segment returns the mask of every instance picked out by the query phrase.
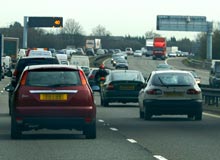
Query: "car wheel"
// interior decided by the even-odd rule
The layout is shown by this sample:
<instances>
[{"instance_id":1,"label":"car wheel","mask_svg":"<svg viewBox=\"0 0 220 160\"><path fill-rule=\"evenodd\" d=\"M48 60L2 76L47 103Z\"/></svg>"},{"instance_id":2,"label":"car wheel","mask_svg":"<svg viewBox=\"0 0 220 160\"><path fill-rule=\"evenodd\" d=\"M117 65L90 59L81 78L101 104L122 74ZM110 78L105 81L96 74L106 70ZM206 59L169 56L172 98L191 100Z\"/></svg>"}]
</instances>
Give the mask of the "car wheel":
<instances>
[{"instance_id":1,"label":"car wheel","mask_svg":"<svg viewBox=\"0 0 220 160\"><path fill-rule=\"evenodd\" d=\"M95 139L96 137L96 122L95 120L92 124L88 125L84 128L83 133L86 137L86 139Z\"/></svg>"},{"instance_id":2,"label":"car wheel","mask_svg":"<svg viewBox=\"0 0 220 160\"><path fill-rule=\"evenodd\" d=\"M104 101L102 97L103 96L100 97L101 101L101 103L100 101L102 107L104 105Z\"/></svg>"},{"instance_id":3,"label":"car wheel","mask_svg":"<svg viewBox=\"0 0 220 160\"><path fill-rule=\"evenodd\" d=\"M199 121L202 120L202 112L197 112L195 115L195 120Z\"/></svg>"},{"instance_id":4,"label":"car wheel","mask_svg":"<svg viewBox=\"0 0 220 160\"><path fill-rule=\"evenodd\" d=\"M11 138L14 139L20 139L22 135L22 131L20 127L18 125L15 120L15 118L13 115L11 118Z\"/></svg>"},{"instance_id":5,"label":"car wheel","mask_svg":"<svg viewBox=\"0 0 220 160\"><path fill-rule=\"evenodd\" d=\"M142 120L144 117L144 111L143 113L140 109L139 114L139 116Z\"/></svg>"},{"instance_id":6,"label":"car wheel","mask_svg":"<svg viewBox=\"0 0 220 160\"><path fill-rule=\"evenodd\" d=\"M107 100L103 100L103 105L104 107L108 107L109 106L109 102Z\"/></svg>"},{"instance_id":7,"label":"car wheel","mask_svg":"<svg viewBox=\"0 0 220 160\"><path fill-rule=\"evenodd\" d=\"M145 108L144 116L144 120L150 120L152 116L153 115L149 112L150 111Z\"/></svg>"},{"instance_id":8,"label":"car wheel","mask_svg":"<svg viewBox=\"0 0 220 160\"><path fill-rule=\"evenodd\" d=\"M189 114L187 115L188 119L191 119L195 116L193 114Z\"/></svg>"}]
</instances>

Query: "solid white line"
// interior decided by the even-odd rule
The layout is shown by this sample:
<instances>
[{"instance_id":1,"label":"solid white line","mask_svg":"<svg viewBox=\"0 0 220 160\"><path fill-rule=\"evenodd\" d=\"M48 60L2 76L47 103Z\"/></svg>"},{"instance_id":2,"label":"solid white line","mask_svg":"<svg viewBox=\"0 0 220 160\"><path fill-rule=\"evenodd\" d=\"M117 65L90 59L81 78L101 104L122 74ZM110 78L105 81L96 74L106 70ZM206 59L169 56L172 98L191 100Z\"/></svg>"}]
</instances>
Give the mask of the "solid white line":
<instances>
[{"instance_id":1,"label":"solid white line","mask_svg":"<svg viewBox=\"0 0 220 160\"><path fill-rule=\"evenodd\" d=\"M218 115L213 114L209 113L203 112L203 116L204 115L216 118L220 118L220 116Z\"/></svg>"},{"instance_id":2,"label":"solid white line","mask_svg":"<svg viewBox=\"0 0 220 160\"><path fill-rule=\"evenodd\" d=\"M118 129L116 128L110 128L110 130L114 131L118 131Z\"/></svg>"},{"instance_id":3,"label":"solid white line","mask_svg":"<svg viewBox=\"0 0 220 160\"><path fill-rule=\"evenodd\" d=\"M136 143L138 142L133 139L128 139L126 140L132 143Z\"/></svg>"},{"instance_id":4,"label":"solid white line","mask_svg":"<svg viewBox=\"0 0 220 160\"><path fill-rule=\"evenodd\" d=\"M154 157L159 160L169 160L159 155L155 155L152 157Z\"/></svg>"},{"instance_id":5,"label":"solid white line","mask_svg":"<svg viewBox=\"0 0 220 160\"><path fill-rule=\"evenodd\" d=\"M105 121L100 119L98 121L102 123Z\"/></svg>"}]
</instances>

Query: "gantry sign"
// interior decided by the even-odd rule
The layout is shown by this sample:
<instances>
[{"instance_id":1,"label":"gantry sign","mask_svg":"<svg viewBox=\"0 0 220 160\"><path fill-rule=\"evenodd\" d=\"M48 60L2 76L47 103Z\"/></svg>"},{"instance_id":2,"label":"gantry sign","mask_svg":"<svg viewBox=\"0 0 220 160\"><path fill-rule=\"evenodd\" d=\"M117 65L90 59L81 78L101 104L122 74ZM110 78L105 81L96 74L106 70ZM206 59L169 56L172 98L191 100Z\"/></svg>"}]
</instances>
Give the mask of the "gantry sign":
<instances>
[{"instance_id":1,"label":"gantry sign","mask_svg":"<svg viewBox=\"0 0 220 160\"><path fill-rule=\"evenodd\" d=\"M28 28L33 27L54 27L52 28L59 27L63 27L63 18L61 17L26 17L25 15L24 19L24 23L23 40L23 48L27 48L27 34Z\"/></svg>"},{"instance_id":2,"label":"gantry sign","mask_svg":"<svg viewBox=\"0 0 220 160\"><path fill-rule=\"evenodd\" d=\"M157 22L156 26L157 30L177 31L183 31L202 32L207 32L207 59L210 60L212 59L212 36L213 26L212 22L207 22L205 16L184 16L162 15L158 15L157 18Z\"/></svg>"}]
</instances>

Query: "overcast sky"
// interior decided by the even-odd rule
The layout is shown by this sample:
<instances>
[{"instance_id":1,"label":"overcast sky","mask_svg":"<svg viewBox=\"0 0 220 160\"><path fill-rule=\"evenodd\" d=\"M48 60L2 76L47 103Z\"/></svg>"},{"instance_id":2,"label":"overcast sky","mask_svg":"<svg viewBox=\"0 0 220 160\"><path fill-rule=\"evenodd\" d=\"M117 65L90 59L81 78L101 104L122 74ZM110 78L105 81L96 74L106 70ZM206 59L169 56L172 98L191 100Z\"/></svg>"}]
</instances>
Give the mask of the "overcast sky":
<instances>
[{"instance_id":1,"label":"overcast sky","mask_svg":"<svg viewBox=\"0 0 220 160\"><path fill-rule=\"evenodd\" d=\"M168 37L174 36L178 38L187 37L193 39L197 33L197 32L158 31L156 29L156 15L179 15L202 16L206 16L208 21L220 22L220 12L219 5L217 5L217 0L153 0L34 0L1 0L0 19L0 27L7 27L15 21L19 22L23 25L24 16L54 16L63 17L64 22L70 18L78 22L83 28L86 35L91 34L93 28L99 25L104 26L113 36L124 36L129 34L132 36L142 36L148 31L153 31Z\"/></svg>"}]
</instances>

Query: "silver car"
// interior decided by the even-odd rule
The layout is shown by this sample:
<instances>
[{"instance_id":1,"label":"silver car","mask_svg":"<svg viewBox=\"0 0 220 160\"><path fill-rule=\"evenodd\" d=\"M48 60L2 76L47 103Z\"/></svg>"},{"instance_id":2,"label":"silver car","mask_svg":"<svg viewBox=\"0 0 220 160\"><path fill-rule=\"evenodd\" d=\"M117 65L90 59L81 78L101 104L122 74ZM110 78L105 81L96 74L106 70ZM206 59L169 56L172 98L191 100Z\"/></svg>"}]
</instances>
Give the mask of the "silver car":
<instances>
[{"instance_id":1,"label":"silver car","mask_svg":"<svg viewBox=\"0 0 220 160\"><path fill-rule=\"evenodd\" d=\"M138 98L139 102L139 108L140 118L147 120L151 119L153 115L161 115L165 114L170 115L187 115L189 119L195 118L195 120L202 120L202 95L201 90L191 73L189 71L171 70L164 70L160 71L153 71L149 77L147 81L146 87L140 90Z\"/></svg>"}]
</instances>

